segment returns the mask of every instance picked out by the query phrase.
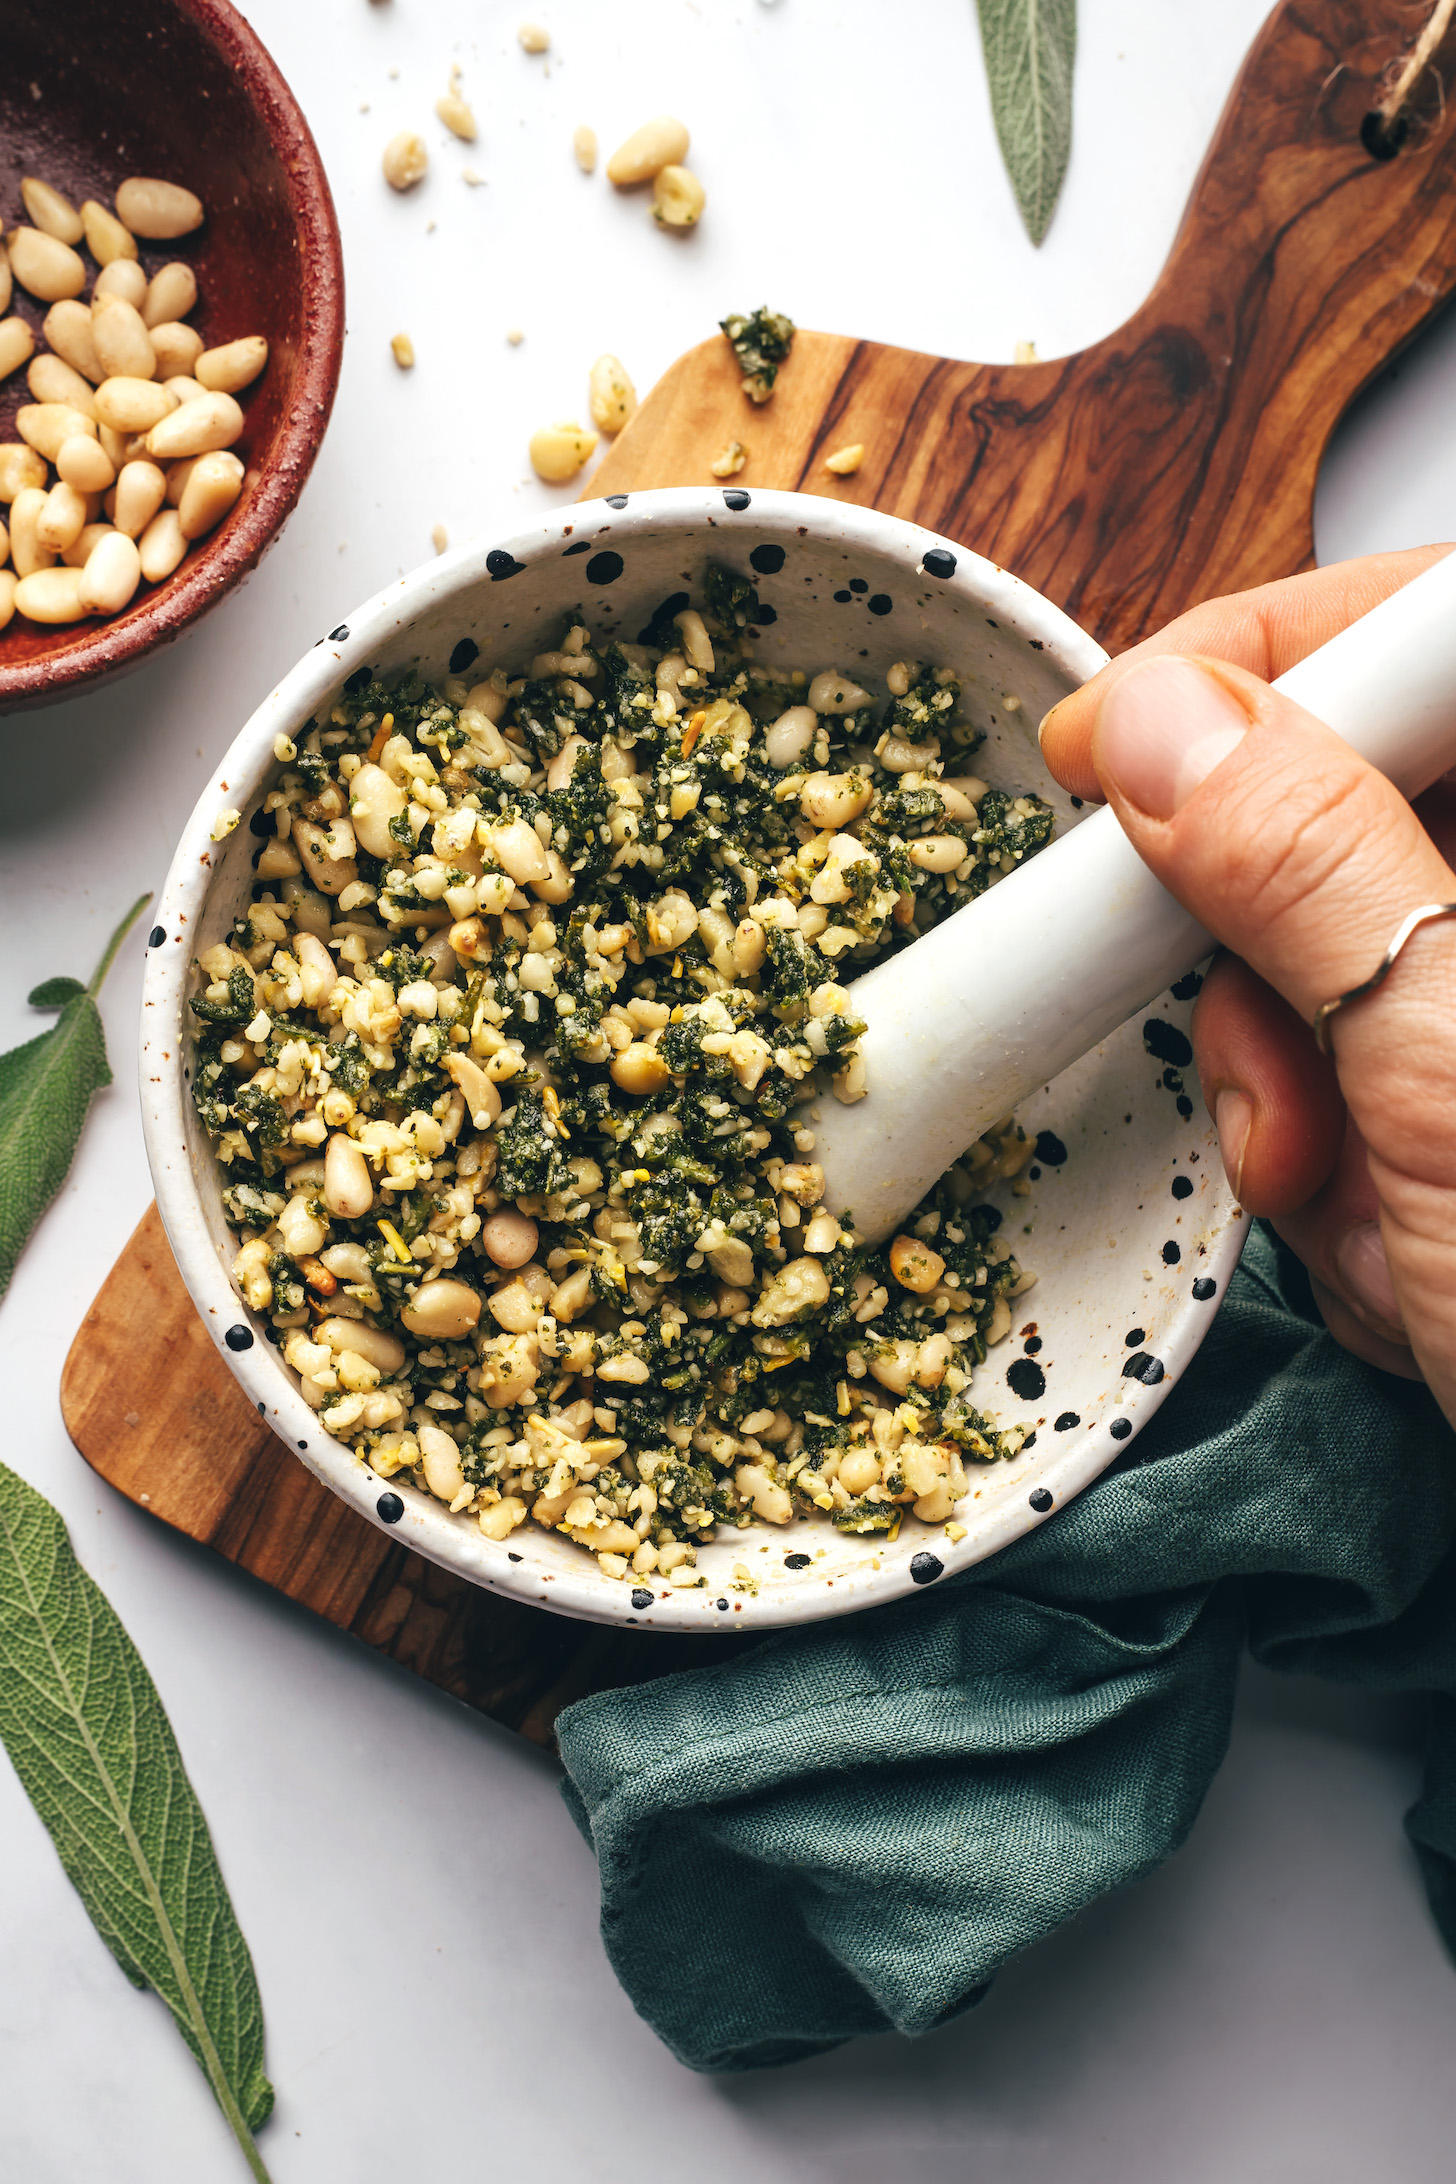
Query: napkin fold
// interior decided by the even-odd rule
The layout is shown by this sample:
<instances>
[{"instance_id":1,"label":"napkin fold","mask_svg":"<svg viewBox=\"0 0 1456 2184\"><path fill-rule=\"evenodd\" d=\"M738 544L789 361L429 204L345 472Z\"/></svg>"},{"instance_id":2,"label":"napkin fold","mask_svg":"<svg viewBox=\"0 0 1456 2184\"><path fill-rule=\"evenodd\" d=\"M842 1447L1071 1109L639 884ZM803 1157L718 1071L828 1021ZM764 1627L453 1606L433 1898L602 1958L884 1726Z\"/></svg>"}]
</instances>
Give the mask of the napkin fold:
<instances>
[{"instance_id":1,"label":"napkin fold","mask_svg":"<svg viewBox=\"0 0 1456 2184\"><path fill-rule=\"evenodd\" d=\"M1242 1647L1271 1667L1434 1696L1424 1794L1406 1819L1442 1935L1456 1947L1456 1437L1426 1390L1361 1366L1324 1333L1301 1266L1259 1227L1196 1363L1125 1457L1054 1519L987 1563L887 1607L779 1634L722 1665L584 1699L558 1721L567 1803L600 1863L603 1941L633 2005L684 2064L708 2072L786 2063L868 2032L924 2033L979 2001L1001 1964L1101 1894L1156 1867L1185 1838L1225 1750Z\"/></svg>"}]
</instances>

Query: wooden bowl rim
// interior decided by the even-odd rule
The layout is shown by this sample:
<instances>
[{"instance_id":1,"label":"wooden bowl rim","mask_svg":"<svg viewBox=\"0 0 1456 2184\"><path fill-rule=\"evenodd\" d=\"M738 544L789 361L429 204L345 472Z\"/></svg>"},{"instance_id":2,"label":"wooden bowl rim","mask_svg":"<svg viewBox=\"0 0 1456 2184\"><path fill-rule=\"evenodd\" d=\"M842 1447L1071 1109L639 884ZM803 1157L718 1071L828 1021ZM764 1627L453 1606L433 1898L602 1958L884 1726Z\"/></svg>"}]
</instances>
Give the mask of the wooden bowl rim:
<instances>
[{"instance_id":1,"label":"wooden bowl rim","mask_svg":"<svg viewBox=\"0 0 1456 2184\"><path fill-rule=\"evenodd\" d=\"M281 160L291 213L299 238L303 332L294 395L245 510L197 561L151 595L136 612L112 623L99 623L55 652L0 671L0 713L48 703L135 666L151 650L176 638L256 567L296 504L323 438L337 389L343 348L344 306L342 249L335 208L321 156L305 117L272 57L230 0L168 0L175 11L193 21L239 78Z\"/></svg>"}]
</instances>

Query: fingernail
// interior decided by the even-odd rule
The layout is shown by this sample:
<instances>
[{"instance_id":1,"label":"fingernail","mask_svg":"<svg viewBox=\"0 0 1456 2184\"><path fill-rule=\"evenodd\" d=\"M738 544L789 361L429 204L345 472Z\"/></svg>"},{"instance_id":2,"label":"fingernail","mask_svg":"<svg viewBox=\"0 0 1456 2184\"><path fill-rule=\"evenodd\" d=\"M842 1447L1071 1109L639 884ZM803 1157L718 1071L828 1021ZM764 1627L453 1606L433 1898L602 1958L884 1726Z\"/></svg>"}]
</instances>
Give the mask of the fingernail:
<instances>
[{"instance_id":1,"label":"fingernail","mask_svg":"<svg viewBox=\"0 0 1456 2184\"><path fill-rule=\"evenodd\" d=\"M1236 1198L1240 1196L1243 1169L1253 1112L1252 1102L1246 1094L1234 1088L1224 1088L1217 1093L1214 1104L1214 1116L1222 1161L1229 1184Z\"/></svg>"},{"instance_id":2,"label":"fingernail","mask_svg":"<svg viewBox=\"0 0 1456 2184\"><path fill-rule=\"evenodd\" d=\"M1375 1318L1392 1327L1403 1328L1403 1321L1378 1224L1372 1222L1356 1226L1347 1231L1336 1249L1336 1267L1349 1299Z\"/></svg>"},{"instance_id":3,"label":"fingernail","mask_svg":"<svg viewBox=\"0 0 1456 2184\"><path fill-rule=\"evenodd\" d=\"M1037 733L1039 746L1043 744L1046 731L1062 704L1067 701L1063 700L1051 708L1044 714L1038 724Z\"/></svg>"},{"instance_id":4,"label":"fingernail","mask_svg":"<svg viewBox=\"0 0 1456 2184\"><path fill-rule=\"evenodd\" d=\"M1171 818L1215 767L1236 748L1250 726L1247 714L1232 692L1213 674L1184 659L1171 656L1151 659L1129 670L1112 684L1099 711L1096 732L1098 771L1142 811L1155 818Z\"/></svg>"}]
</instances>

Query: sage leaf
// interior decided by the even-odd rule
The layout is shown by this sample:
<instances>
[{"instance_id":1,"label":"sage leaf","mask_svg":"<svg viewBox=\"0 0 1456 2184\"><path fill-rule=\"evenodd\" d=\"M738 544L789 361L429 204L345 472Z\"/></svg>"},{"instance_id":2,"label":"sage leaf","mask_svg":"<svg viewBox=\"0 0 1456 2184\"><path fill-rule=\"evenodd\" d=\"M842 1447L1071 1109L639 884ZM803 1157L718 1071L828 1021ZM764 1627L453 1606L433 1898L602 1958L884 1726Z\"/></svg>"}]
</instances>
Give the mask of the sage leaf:
<instances>
[{"instance_id":1,"label":"sage leaf","mask_svg":"<svg viewBox=\"0 0 1456 2184\"><path fill-rule=\"evenodd\" d=\"M1064 179L1071 146L1073 77L1076 42L1076 0L977 0L983 50L994 121L1003 160L1030 240L1038 247L1046 234Z\"/></svg>"},{"instance_id":2,"label":"sage leaf","mask_svg":"<svg viewBox=\"0 0 1456 2184\"><path fill-rule=\"evenodd\" d=\"M253 1965L224 1884L206 1824L155 1686L115 1612L78 1562L59 1513L18 1475L0 1463L0 1737L95 1926L132 1983L157 1991L196 2056L257 2180L268 2178L251 2136L272 2111L273 2093L263 2068L263 2019Z\"/></svg>"},{"instance_id":3,"label":"sage leaf","mask_svg":"<svg viewBox=\"0 0 1456 2184\"><path fill-rule=\"evenodd\" d=\"M112 1081L96 995L123 939L150 897L143 895L119 924L88 986L68 976L44 981L30 993L31 1007L61 1010L56 1025L27 1043L0 1055L0 1297L4 1294L23 1247L68 1174L93 1093Z\"/></svg>"}]
</instances>

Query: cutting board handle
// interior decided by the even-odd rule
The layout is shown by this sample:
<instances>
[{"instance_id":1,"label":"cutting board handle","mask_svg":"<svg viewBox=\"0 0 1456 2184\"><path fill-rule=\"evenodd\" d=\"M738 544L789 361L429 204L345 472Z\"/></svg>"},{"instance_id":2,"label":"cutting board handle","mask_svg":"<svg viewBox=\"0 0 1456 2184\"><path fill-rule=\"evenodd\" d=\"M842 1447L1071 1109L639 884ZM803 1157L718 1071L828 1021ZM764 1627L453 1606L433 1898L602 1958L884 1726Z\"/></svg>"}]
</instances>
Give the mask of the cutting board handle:
<instances>
[{"instance_id":1,"label":"cutting board handle","mask_svg":"<svg viewBox=\"0 0 1456 2184\"><path fill-rule=\"evenodd\" d=\"M971 419L992 426L945 521L980 544L988 469L999 451L996 410L1015 385L1019 414L1029 396L1046 405L1054 426L1029 476L1022 438L1015 505L996 528L995 556L1047 591L1113 649L1162 624L1195 600L1313 563L1312 503L1320 460L1340 415L1456 285L1456 129L1434 82L1417 96L1410 135L1395 157L1374 157L1361 140L1385 68L1409 47L1420 17L1404 0L1283 0L1258 35L1226 105L1167 262L1147 300L1124 327L1078 356L1045 366L997 371L995 394L970 403Z\"/></svg>"},{"instance_id":2,"label":"cutting board handle","mask_svg":"<svg viewBox=\"0 0 1456 2184\"><path fill-rule=\"evenodd\" d=\"M1340 414L1456 288L1456 116L1444 107L1433 75L1415 96L1408 139L1394 158L1374 158L1360 139L1386 67L1409 48L1422 13L1405 0L1282 0L1259 34L1230 96L1168 259L1147 300L1125 325L1081 353L1032 365L976 365L840 336L801 333L771 404L752 411L722 339L700 345L666 372L594 477L591 494L709 481L708 462L734 438L750 447L741 486L797 488L878 507L966 543L1052 597L1112 651L1137 640L1201 599L1283 577L1313 563L1313 498L1320 460ZM824 470L825 455L855 441L866 450L859 471L844 479ZM1436 59L1456 61L1456 32Z\"/></svg>"}]
</instances>

